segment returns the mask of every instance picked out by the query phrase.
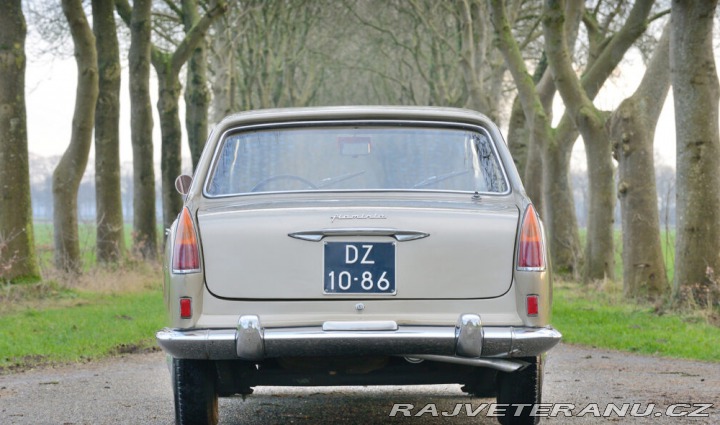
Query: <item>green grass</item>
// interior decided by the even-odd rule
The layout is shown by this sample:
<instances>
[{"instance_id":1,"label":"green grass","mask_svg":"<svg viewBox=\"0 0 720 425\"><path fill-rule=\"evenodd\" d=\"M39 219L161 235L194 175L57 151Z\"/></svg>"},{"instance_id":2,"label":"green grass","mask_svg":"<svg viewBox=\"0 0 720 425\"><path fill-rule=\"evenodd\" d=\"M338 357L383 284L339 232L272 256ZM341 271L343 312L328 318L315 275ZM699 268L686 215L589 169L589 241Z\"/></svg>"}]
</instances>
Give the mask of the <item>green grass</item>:
<instances>
[{"instance_id":1,"label":"green grass","mask_svg":"<svg viewBox=\"0 0 720 425\"><path fill-rule=\"evenodd\" d=\"M717 346L720 339L720 327L708 324L706 320L697 314L689 315L674 313L657 314L652 305L644 304L637 305L592 288L584 288L579 284L561 282L555 285L553 305L553 325L562 332L564 342L645 354L720 362L720 351Z\"/></svg>"},{"instance_id":2,"label":"green grass","mask_svg":"<svg viewBox=\"0 0 720 425\"><path fill-rule=\"evenodd\" d=\"M165 310L162 299L162 293L158 290L126 294L99 294L76 292L73 297L65 291L63 297L72 299L72 303L63 307L38 309L30 308L8 314L0 314L0 371L22 369L39 364L84 361L122 353L143 351L155 346L154 332L165 325Z\"/></svg>"}]
</instances>

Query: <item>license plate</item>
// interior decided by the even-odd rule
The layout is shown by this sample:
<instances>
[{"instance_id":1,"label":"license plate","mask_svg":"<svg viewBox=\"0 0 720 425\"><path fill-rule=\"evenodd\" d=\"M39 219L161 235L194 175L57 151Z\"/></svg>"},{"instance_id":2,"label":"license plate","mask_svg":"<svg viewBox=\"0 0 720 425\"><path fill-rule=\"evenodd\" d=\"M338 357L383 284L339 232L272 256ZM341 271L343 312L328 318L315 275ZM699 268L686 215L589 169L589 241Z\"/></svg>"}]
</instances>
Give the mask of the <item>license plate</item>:
<instances>
[{"instance_id":1,"label":"license plate","mask_svg":"<svg viewBox=\"0 0 720 425\"><path fill-rule=\"evenodd\" d=\"M325 242L324 247L324 294L395 294L396 290L395 279L395 243L373 243Z\"/></svg>"}]
</instances>

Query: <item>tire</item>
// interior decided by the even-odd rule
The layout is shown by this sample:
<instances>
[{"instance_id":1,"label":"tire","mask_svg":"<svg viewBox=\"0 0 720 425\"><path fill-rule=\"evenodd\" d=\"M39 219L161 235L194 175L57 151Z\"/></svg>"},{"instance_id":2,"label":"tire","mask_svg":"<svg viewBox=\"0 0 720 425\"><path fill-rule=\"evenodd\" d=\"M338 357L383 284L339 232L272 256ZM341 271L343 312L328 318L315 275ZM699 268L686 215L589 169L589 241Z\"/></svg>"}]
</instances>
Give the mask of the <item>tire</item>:
<instances>
[{"instance_id":1,"label":"tire","mask_svg":"<svg viewBox=\"0 0 720 425\"><path fill-rule=\"evenodd\" d=\"M511 373L499 372L497 378L497 403L502 404L511 405L528 404L532 405L541 403L542 397L543 365L543 361L541 357L522 358L530 364L524 369ZM506 411L506 416L501 416L497 418L501 425L533 425L539 423L539 417L534 417L530 415L532 407L528 405L522 409L520 416L515 416L516 412L516 407L510 406Z\"/></svg>"},{"instance_id":2,"label":"tire","mask_svg":"<svg viewBox=\"0 0 720 425\"><path fill-rule=\"evenodd\" d=\"M174 395L176 425L216 425L219 419L218 410L218 397L216 389L215 366L211 361L180 359L172 359L172 379Z\"/></svg>"},{"instance_id":3,"label":"tire","mask_svg":"<svg viewBox=\"0 0 720 425\"><path fill-rule=\"evenodd\" d=\"M496 379L497 371L483 368L477 368L470 374L470 378L461 388L462 391L473 397L484 398L495 398L497 395Z\"/></svg>"}]
</instances>

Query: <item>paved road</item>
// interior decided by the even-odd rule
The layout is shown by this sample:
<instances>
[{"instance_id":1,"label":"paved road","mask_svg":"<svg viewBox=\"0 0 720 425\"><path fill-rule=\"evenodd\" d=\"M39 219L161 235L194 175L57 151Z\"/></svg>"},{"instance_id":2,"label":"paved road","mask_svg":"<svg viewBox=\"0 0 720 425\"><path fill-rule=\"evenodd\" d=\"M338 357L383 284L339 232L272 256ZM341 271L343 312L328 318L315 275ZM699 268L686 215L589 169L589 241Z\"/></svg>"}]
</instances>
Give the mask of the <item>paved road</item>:
<instances>
[{"instance_id":1,"label":"paved road","mask_svg":"<svg viewBox=\"0 0 720 425\"><path fill-rule=\"evenodd\" d=\"M637 412L643 414L650 403L656 405L650 417L596 419L591 411L582 417L546 419L544 423L595 423L601 420L628 423L671 423L720 424L720 364L654 358L560 344L548 357L544 386L546 402L575 404L574 412L578 413L590 403L598 403L602 412L609 403L640 403ZM169 377L162 352L127 356L94 363L43 369L0 377L0 424L173 424L172 397ZM415 406L411 412L415 414L429 403L436 403L439 414L452 412L456 405L470 403L473 410L493 400L472 398L463 394L457 385L408 387L290 388L269 387L260 389L245 401L239 399L220 399L221 424L317 424L321 425L397 423L428 424L491 424L497 422L483 413L471 418L464 411L455 417L388 417L393 403L409 403ZM680 403L714 403L717 407L709 410L710 417L692 419L686 418L654 417L655 413L666 412L667 406ZM696 407L677 406L675 413L689 412Z\"/></svg>"}]
</instances>

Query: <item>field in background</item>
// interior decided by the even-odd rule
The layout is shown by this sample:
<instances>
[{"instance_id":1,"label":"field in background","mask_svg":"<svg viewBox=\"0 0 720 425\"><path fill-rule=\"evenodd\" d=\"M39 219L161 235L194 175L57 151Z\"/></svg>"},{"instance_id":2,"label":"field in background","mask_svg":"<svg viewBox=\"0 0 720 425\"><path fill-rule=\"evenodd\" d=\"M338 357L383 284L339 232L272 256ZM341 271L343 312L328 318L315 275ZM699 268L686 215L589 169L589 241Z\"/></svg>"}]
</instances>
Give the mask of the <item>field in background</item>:
<instances>
[{"instance_id":1,"label":"field in background","mask_svg":"<svg viewBox=\"0 0 720 425\"><path fill-rule=\"evenodd\" d=\"M39 265L44 272L50 272L53 267L53 246L54 230L52 222L34 222L34 231L36 250ZM96 265L96 252L95 248L96 238L96 227L94 222L80 222L78 228L81 254L83 263L83 268L87 271ZM124 229L125 241L125 245L128 249L132 247L132 224L125 223ZM162 235L159 230L157 235Z\"/></svg>"}]
</instances>

